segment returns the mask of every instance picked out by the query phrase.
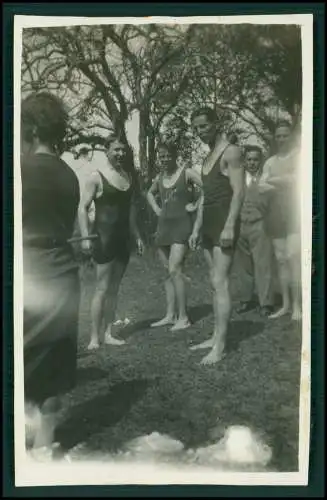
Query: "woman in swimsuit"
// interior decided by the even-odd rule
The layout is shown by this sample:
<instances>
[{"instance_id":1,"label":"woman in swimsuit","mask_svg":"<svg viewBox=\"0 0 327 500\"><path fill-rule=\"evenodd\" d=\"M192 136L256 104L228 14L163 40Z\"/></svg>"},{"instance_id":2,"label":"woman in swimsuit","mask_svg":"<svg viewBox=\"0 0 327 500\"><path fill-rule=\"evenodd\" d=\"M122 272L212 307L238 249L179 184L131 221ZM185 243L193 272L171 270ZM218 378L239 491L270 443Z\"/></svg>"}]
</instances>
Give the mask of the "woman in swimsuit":
<instances>
[{"instance_id":1,"label":"woman in swimsuit","mask_svg":"<svg viewBox=\"0 0 327 500\"><path fill-rule=\"evenodd\" d=\"M126 163L127 146L123 140L116 136L108 137L107 164L93 173L88 180L82 193L79 211L79 224L82 237L87 237L89 232L88 212L93 201L95 206L95 214L93 230L98 237L94 243L87 239L82 242L82 248L85 253L92 255L96 265L96 288L91 307L92 326L91 337L88 349L93 350L99 348L100 332L104 322L105 326L104 343L119 346L125 343L125 341L114 338L112 334L112 327L115 317L119 288L130 258L131 246L131 229L136 241L139 252L143 253L143 243L135 221L135 208L133 198L136 192L137 183Z\"/></svg>"},{"instance_id":2,"label":"woman in swimsuit","mask_svg":"<svg viewBox=\"0 0 327 500\"><path fill-rule=\"evenodd\" d=\"M23 250L24 278L24 379L26 407L26 416L31 418L35 425L29 445L35 448L51 446L60 413L61 395L73 387L76 379L77 357L78 319L80 292L78 266L74 258L73 250L67 241L72 237L80 196L78 179L72 170L60 157L62 150L62 144L66 134L67 116L62 102L51 94L44 92L28 96L22 103L21 112L21 153ZM37 425L36 411L40 417Z\"/></svg>"},{"instance_id":3,"label":"woman in swimsuit","mask_svg":"<svg viewBox=\"0 0 327 500\"><path fill-rule=\"evenodd\" d=\"M300 213L301 209L299 199L299 175L298 171L299 153L292 143L292 126L287 122L280 122L275 129L275 140L277 153L268 159L263 168L263 174L259 185L262 191L266 192L269 197L268 216L266 221L267 231L271 238L277 263L282 296L282 308L269 317L273 319L280 317L288 313L292 305L292 320L301 320L301 274Z\"/></svg>"},{"instance_id":4,"label":"woman in swimsuit","mask_svg":"<svg viewBox=\"0 0 327 500\"><path fill-rule=\"evenodd\" d=\"M162 171L154 180L147 196L148 202L158 217L158 224L156 240L159 258L169 273L165 283L167 306L167 311L165 317L151 326L156 327L166 325L172 325L172 331L182 330L191 325L187 315L186 306L185 279L183 273L183 266L188 246L188 240L192 232L192 216L188 209L192 211L192 194L191 189L192 183L199 184L198 174L191 169L177 166L177 151L176 146L169 144L161 144L158 149L158 161ZM155 196L160 194L160 205L158 205ZM177 319L175 315L175 302L177 302Z\"/></svg>"}]
</instances>

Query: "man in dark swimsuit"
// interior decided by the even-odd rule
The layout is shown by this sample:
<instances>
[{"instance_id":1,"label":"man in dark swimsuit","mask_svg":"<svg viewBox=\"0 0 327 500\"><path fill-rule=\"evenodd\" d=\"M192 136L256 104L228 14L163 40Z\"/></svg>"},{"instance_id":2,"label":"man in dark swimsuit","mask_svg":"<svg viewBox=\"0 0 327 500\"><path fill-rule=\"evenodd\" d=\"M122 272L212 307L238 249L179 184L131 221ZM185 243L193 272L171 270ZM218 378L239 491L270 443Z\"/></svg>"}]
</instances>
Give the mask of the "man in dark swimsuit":
<instances>
[{"instance_id":1,"label":"man in dark swimsuit","mask_svg":"<svg viewBox=\"0 0 327 500\"><path fill-rule=\"evenodd\" d=\"M218 129L217 116L211 108L203 108L193 113L191 120L194 131L204 143L209 145L211 150L202 167L203 199L203 207L198 212L198 217L190 239L190 246L194 248L198 239L201 226L204 252L209 268L212 288L215 326L212 338L202 344L192 347L193 350L203 348L211 348L210 353L202 360L202 364L212 364L217 362L224 356L225 340L231 313L231 301L229 289L229 281L230 271L240 227L240 213L244 196L244 172L240 147L231 144L222 137L222 132Z\"/></svg>"},{"instance_id":2,"label":"man in dark swimsuit","mask_svg":"<svg viewBox=\"0 0 327 500\"><path fill-rule=\"evenodd\" d=\"M88 212L93 201L95 206L95 213L94 230L98 237L94 245L87 239L83 240L82 247L84 252L91 253L96 264L96 288L91 306L92 326L91 337L88 349L93 350L99 347L101 327L105 321L106 325L104 340L106 344L120 346L126 342L112 337L112 326L115 318L116 308L120 284L124 275L129 261L131 249L131 229L134 234L139 252L143 252L143 244L136 224L134 207L132 201L135 191L135 181L126 169L126 154L127 146L118 137L114 136L108 139L108 147L107 151L108 163L100 169L91 174L82 193L79 211L79 221L82 237L87 238L89 234L89 227Z\"/></svg>"}]
</instances>

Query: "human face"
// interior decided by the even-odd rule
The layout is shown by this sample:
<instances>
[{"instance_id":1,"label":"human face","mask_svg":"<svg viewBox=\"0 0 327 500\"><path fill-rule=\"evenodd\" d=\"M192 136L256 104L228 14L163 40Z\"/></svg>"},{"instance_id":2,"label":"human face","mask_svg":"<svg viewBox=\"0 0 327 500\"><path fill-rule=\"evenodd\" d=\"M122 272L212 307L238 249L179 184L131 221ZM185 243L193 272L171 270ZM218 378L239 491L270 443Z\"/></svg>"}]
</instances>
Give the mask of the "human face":
<instances>
[{"instance_id":1,"label":"human face","mask_svg":"<svg viewBox=\"0 0 327 500\"><path fill-rule=\"evenodd\" d=\"M174 159L171 154L167 148L162 147L158 149L157 157L158 159L158 163L161 169L165 171L173 171L175 168L175 164Z\"/></svg>"},{"instance_id":2,"label":"human face","mask_svg":"<svg viewBox=\"0 0 327 500\"><path fill-rule=\"evenodd\" d=\"M290 127L286 126L281 126L276 129L275 136L275 140L276 146L278 151L281 152L287 151L290 147L291 139L291 131Z\"/></svg>"},{"instance_id":3,"label":"human face","mask_svg":"<svg viewBox=\"0 0 327 500\"><path fill-rule=\"evenodd\" d=\"M261 156L259 152L257 151L250 151L246 153L245 158L245 167L248 172L252 175L254 175L259 171L261 164Z\"/></svg>"},{"instance_id":4,"label":"human face","mask_svg":"<svg viewBox=\"0 0 327 500\"><path fill-rule=\"evenodd\" d=\"M209 120L209 118L204 114L195 117L192 122L192 126L194 131L199 138L206 144L211 144L215 139L217 133L216 124Z\"/></svg>"},{"instance_id":5,"label":"human face","mask_svg":"<svg viewBox=\"0 0 327 500\"><path fill-rule=\"evenodd\" d=\"M115 167L122 167L123 164L126 157L126 149L125 145L120 142L119 140L115 140L115 141L111 143L107 151L107 156L110 163Z\"/></svg>"}]
</instances>

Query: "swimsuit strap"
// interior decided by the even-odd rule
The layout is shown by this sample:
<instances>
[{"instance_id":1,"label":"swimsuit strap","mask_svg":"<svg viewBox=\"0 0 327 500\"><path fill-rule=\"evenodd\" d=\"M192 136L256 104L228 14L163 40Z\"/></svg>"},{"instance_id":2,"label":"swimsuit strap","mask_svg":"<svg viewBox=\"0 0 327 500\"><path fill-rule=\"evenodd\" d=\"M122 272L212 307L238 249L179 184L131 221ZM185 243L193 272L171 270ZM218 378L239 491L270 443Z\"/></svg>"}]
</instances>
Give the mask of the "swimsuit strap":
<instances>
[{"instance_id":1,"label":"swimsuit strap","mask_svg":"<svg viewBox=\"0 0 327 500\"><path fill-rule=\"evenodd\" d=\"M220 164L222 157L226 151L227 149L231 144L228 141L227 143L224 147L219 154L218 158L217 158L212 166L209 171L209 172L205 174L203 171L203 169L202 167L201 174L202 172L202 177L206 177L209 176L212 171L216 170L216 166L218 165L218 170L221 175L225 175L221 172L221 168ZM211 154L213 156L216 148L216 146L208 156ZM212 162L212 159L210 159L210 162ZM204 165L206 161L205 159L204 163Z\"/></svg>"}]
</instances>

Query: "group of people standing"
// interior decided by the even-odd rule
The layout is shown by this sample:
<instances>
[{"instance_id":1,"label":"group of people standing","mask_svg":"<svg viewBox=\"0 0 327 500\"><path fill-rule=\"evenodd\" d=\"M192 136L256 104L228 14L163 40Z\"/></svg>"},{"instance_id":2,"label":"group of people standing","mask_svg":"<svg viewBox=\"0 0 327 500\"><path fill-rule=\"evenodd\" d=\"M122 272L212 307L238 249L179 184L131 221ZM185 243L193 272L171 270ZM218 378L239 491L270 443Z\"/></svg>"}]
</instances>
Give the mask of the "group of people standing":
<instances>
[{"instance_id":1,"label":"group of people standing","mask_svg":"<svg viewBox=\"0 0 327 500\"><path fill-rule=\"evenodd\" d=\"M199 175L195 169L177 167L177 145L159 144L157 159L160 170L147 195L149 203L158 217L157 243L159 256L167 271L166 289L167 309L165 317L151 326L172 325L173 332L191 326L187 314L183 266L188 248L196 249L201 238L213 293L214 331L210 339L201 344L193 346L192 350L207 348L211 351L202 359L202 364L212 364L220 360L224 354L225 340L231 313L231 302L229 280L233 263L236 259L247 283L238 312L243 313L259 305L260 313L273 320L291 312L293 320L301 320L301 265L298 151L293 142L291 125L286 121L278 123L275 128L275 142L276 154L264 162L263 150L255 145L246 146L243 150L223 137L216 114L210 108L200 108L190 117L194 133L211 148ZM281 308L275 310L274 270L277 266L282 302ZM197 185L202 191L196 204L192 199L190 185ZM254 298L255 290L258 296L258 305ZM176 319L175 301L178 309ZM156 197L159 193L159 205Z\"/></svg>"},{"instance_id":2,"label":"group of people standing","mask_svg":"<svg viewBox=\"0 0 327 500\"><path fill-rule=\"evenodd\" d=\"M112 332L120 284L128 264L134 239L141 254L144 248L136 217L135 200L140 193L137 178L127 159L127 143L120 136L110 136L107 141L107 162L90 175L81 193L76 175L61 158L67 125L67 116L61 101L46 92L30 96L23 101L21 110L24 279L24 360L25 400L40 406L43 419L33 443L35 447L51 442L56 422L61 394L73 386L76 377L79 291L78 267L69 241L73 233L74 223L78 217L83 252L92 257L96 265L96 285L91 307L92 327L88 349L98 349L102 340L108 345L121 345L123 341L114 337ZM211 339L191 349L208 348L209 352L202 360L203 365L217 363L224 355L225 341L232 308L229 284L234 255L238 251L253 260L254 278L262 311L272 313L270 252L273 248L278 267L283 301L282 307L272 318L287 313L292 306L293 319L301 319L300 288L299 220L296 205L297 156L290 148L291 126L285 123L277 125L275 134L277 153L265 163L261 176L262 152L256 147L247 148L244 156L242 149L225 138L214 110L202 107L191 115L192 130L210 149L199 175L195 169L178 165L178 145L161 142L156 150L160 172L147 193L147 200L158 217L156 240L159 256L167 272L165 284L167 308L164 318L150 326L155 327L170 325L173 332L190 327L186 301L186 282L183 268L188 249L194 250L202 243L213 293L214 329ZM93 202L95 206L95 222L91 226L88 214ZM246 310L252 297L248 298L241 307ZM200 196L194 197L194 186L199 188ZM246 173L252 178L246 183Z\"/></svg>"}]
</instances>

